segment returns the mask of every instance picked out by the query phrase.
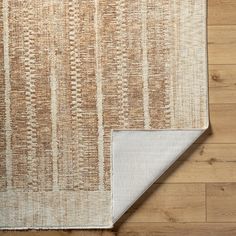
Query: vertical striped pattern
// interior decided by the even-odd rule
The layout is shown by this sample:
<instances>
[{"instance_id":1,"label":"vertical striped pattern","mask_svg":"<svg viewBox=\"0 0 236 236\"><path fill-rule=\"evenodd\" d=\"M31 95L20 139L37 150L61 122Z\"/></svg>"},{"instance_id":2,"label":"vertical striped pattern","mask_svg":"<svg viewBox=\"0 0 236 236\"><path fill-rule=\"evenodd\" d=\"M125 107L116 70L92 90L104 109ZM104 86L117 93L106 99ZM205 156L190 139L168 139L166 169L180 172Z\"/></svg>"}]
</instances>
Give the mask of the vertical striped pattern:
<instances>
[{"instance_id":1,"label":"vertical striped pattern","mask_svg":"<svg viewBox=\"0 0 236 236\"><path fill-rule=\"evenodd\" d=\"M43 14L45 14L41 5L30 4L33 8L26 4L18 6L15 2L10 2L9 5L10 12L9 17L9 24L11 28L9 40L11 73L11 106L12 128L15 132L12 132L12 169L14 170L12 174L13 188L20 189L29 189L34 191L45 190L51 190L52 184L52 169L51 146L51 121L50 117L51 113L50 98L50 83L48 78L49 72L48 66L49 62L47 52L45 50L45 42L49 43L45 28L45 23L38 20L44 19ZM32 18L30 31L25 22L31 19ZM16 11L17 7L21 7L21 11ZM15 21L16 17L20 21ZM23 32L19 36L18 32ZM36 34L37 37L31 36ZM30 57L28 50L31 52Z\"/></svg>"},{"instance_id":2,"label":"vertical striped pattern","mask_svg":"<svg viewBox=\"0 0 236 236\"><path fill-rule=\"evenodd\" d=\"M83 227L102 226L107 227L111 225L111 130L123 129L201 128L205 126L207 119L205 41L205 0L199 2L188 0L129 0L91 0L11 1L3 0L0 30L2 37L0 47L4 55L4 70L0 71L0 106L4 118L0 120L0 210L0 226L19 227L27 226L32 227Z\"/></svg>"},{"instance_id":3,"label":"vertical striped pattern","mask_svg":"<svg viewBox=\"0 0 236 236\"><path fill-rule=\"evenodd\" d=\"M69 1L65 7L66 21L61 23L61 25L66 24L61 37L68 36L61 46L63 51L64 57L58 61L57 67L65 68L58 76L60 77L58 81L58 109L61 113L58 113L58 125L57 129L59 158L58 160L59 182L60 189L73 190L97 190L99 187L99 173L98 169L101 168L102 159L99 168L98 145L98 128L97 93L96 70L96 61L95 54L96 48L95 19L90 17L95 13L95 5L93 0L88 1L73 1ZM83 18L82 22L79 18L83 12L87 13ZM55 44L62 42L57 39Z\"/></svg>"}]
</instances>

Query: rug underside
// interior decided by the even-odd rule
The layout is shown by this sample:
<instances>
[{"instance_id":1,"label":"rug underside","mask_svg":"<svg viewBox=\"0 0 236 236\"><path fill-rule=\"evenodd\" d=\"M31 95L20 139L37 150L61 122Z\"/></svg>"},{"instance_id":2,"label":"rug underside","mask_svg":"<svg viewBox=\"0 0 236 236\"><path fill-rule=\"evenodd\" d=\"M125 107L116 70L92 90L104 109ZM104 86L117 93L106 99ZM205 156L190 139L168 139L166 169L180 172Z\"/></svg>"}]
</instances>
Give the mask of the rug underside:
<instances>
[{"instance_id":1,"label":"rug underside","mask_svg":"<svg viewBox=\"0 0 236 236\"><path fill-rule=\"evenodd\" d=\"M206 0L64 0L27 0L0 0L0 61L2 66L0 72L0 229L30 229L109 228L155 179L161 175L208 126L207 64L206 47ZM132 176L133 182L125 181Z\"/></svg>"}]
</instances>

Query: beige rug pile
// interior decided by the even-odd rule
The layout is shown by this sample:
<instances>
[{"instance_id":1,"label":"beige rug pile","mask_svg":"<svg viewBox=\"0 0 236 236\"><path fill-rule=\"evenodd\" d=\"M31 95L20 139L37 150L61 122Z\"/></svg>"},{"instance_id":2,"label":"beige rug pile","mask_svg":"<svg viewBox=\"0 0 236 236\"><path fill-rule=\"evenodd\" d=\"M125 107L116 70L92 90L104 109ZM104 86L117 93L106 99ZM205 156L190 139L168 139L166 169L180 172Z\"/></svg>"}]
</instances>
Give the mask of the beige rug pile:
<instances>
[{"instance_id":1,"label":"beige rug pile","mask_svg":"<svg viewBox=\"0 0 236 236\"><path fill-rule=\"evenodd\" d=\"M104 228L111 227L113 223L112 202L112 164L112 130L200 129L205 129L208 125L207 96L206 25L206 0L200 0L26 0L1 0L0 5L0 184L0 227L7 229L40 228Z\"/></svg>"}]
</instances>

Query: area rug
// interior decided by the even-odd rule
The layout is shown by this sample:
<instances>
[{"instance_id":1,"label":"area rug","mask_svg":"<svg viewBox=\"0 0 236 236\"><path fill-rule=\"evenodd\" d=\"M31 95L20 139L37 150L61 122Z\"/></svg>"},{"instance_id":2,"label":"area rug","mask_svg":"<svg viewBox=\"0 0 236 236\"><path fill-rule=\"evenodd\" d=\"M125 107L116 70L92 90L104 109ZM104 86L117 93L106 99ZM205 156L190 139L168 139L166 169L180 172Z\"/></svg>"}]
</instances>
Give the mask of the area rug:
<instances>
[{"instance_id":1,"label":"area rug","mask_svg":"<svg viewBox=\"0 0 236 236\"><path fill-rule=\"evenodd\" d=\"M128 208L201 134L208 126L206 31L206 0L40 0L1 0L0 5L0 58L1 62L0 79L0 228L5 229L31 229L110 228Z\"/></svg>"}]
</instances>

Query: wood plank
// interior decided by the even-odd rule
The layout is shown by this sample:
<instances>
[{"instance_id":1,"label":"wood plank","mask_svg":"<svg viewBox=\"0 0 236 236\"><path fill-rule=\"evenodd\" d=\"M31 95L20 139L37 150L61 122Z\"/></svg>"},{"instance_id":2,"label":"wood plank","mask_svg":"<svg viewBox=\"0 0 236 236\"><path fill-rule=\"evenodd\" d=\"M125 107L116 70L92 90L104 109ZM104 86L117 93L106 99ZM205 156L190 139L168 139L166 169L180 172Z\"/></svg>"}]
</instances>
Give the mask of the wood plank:
<instances>
[{"instance_id":1,"label":"wood plank","mask_svg":"<svg viewBox=\"0 0 236 236\"><path fill-rule=\"evenodd\" d=\"M236 103L236 66L234 65L210 65L209 68L209 97L210 97L209 101L211 104L218 103Z\"/></svg>"},{"instance_id":2,"label":"wood plank","mask_svg":"<svg viewBox=\"0 0 236 236\"><path fill-rule=\"evenodd\" d=\"M208 29L208 46L209 60L209 64L236 64L236 25L231 25L233 26L209 26Z\"/></svg>"},{"instance_id":3,"label":"wood plank","mask_svg":"<svg viewBox=\"0 0 236 236\"><path fill-rule=\"evenodd\" d=\"M152 193L147 195L144 201L140 202L141 205L132 207L125 215L129 215L127 222L205 222L205 185L203 184L154 184ZM123 217L126 218L126 216Z\"/></svg>"},{"instance_id":4,"label":"wood plank","mask_svg":"<svg viewBox=\"0 0 236 236\"><path fill-rule=\"evenodd\" d=\"M236 105L235 103L233 104L211 104L210 107L210 119L212 128L211 135L203 135L202 138L197 141L199 143L212 143L210 144L217 143L236 143L236 124L235 120L236 114Z\"/></svg>"},{"instance_id":5,"label":"wood plank","mask_svg":"<svg viewBox=\"0 0 236 236\"><path fill-rule=\"evenodd\" d=\"M203 182L207 183L214 182L236 182L236 144L205 144L199 145L195 144L162 176L156 183L194 183Z\"/></svg>"},{"instance_id":6,"label":"wood plank","mask_svg":"<svg viewBox=\"0 0 236 236\"><path fill-rule=\"evenodd\" d=\"M224 44L229 44L229 46L235 44L236 32L236 25L225 25L223 26L217 25L215 26L210 26L208 27L209 31L208 40L208 44L212 45L213 44L219 45Z\"/></svg>"},{"instance_id":7,"label":"wood plank","mask_svg":"<svg viewBox=\"0 0 236 236\"><path fill-rule=\"evenodd\" d=\"M207 184L207 216L207 221L210 222L236 222L236 183L218 183L216 184Z\"/></svg>"},{"instance_id":8,"label":"wood plank","mask_svg":"<svg viewBox=\"0 0 236 236\"><path fill-rule=\"evenodd\" d=\"M174 236L236 236L236 224L230 223L223 223L225 224L219 223L216 224L212 223L157 223L132 223L124 224L118 231L117 236Z\"/></svg>"},{"instance_id":9,"label":"wood plank","mask_svg":"<svg viewBox=\"0 0 236 236\"><path fill-rule=\"evenodd\" d=\"M236 9L236 1L234 0L208 0L208 24L211 25L225 25L236 24L236 13L235 15Z\"/></svg>"}]
</instances>

